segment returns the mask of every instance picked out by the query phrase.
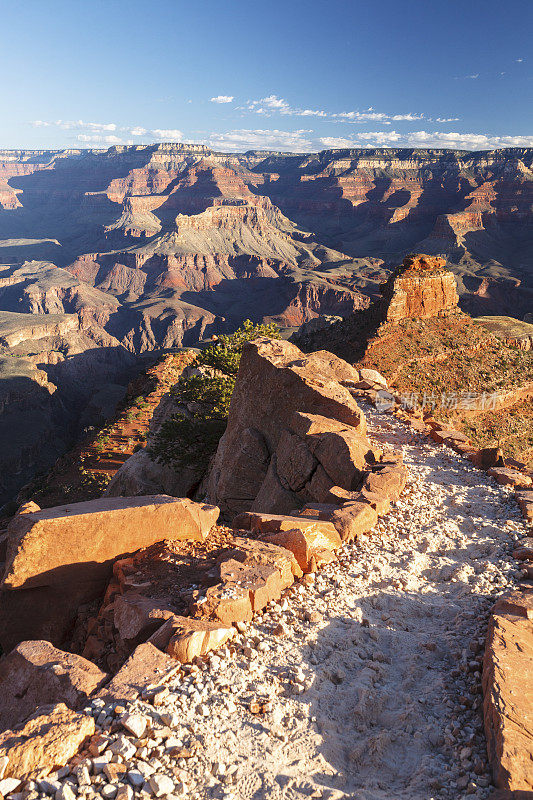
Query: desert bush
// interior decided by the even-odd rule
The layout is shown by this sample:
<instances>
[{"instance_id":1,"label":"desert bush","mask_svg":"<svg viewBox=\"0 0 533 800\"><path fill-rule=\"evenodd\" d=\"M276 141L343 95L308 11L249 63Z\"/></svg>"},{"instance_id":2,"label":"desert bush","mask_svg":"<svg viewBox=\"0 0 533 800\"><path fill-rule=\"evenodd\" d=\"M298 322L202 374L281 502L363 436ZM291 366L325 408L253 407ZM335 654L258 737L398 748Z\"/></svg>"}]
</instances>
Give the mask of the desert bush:
<instances>
[{"instance_id":1,"label":"desert bush","mask_svg":"<svg viewBox=\"0 0 533 800\"><path fill-rule=\"evenodd\" d=\"M255 324L248 320L233 334L221 336L217 342L199 353L192 364L198 366L210 366L216 374L180 378L171 390L171 394L184 409L164 422L155 436L149 450L150 456L161 463L180 469L187 467L203 472L207 467L210 459L215 452L226 425L229 408L244 343L262 336L279 339L279 330L274 324Z\"/></svg>"}]
</instances>

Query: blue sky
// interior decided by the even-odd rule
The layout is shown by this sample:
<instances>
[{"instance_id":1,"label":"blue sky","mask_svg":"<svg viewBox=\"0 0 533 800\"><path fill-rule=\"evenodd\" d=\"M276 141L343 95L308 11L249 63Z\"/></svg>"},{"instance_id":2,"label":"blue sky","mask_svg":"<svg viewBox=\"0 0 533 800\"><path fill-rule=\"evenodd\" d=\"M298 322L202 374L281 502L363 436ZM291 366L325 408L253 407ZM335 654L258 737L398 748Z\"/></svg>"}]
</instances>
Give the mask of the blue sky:
<instances>
[{"instance_id":1,"label":"blue sky","mask_svg":"<svg viewBox=\"0 0 533 800\"><path fill-rule=\"evenodd\" d=\"M250 0L23 0L2 4L0 36L0 110L0 148L108 147L114 144L165 141L203 142L218 150L275 149L306 152L331 147L368 146L456 147L470 149L533 145L533 3L529 0L441 0L382 0L378 4L353 0L271 0L267 3Z\"/></svg>"}]
</instances>

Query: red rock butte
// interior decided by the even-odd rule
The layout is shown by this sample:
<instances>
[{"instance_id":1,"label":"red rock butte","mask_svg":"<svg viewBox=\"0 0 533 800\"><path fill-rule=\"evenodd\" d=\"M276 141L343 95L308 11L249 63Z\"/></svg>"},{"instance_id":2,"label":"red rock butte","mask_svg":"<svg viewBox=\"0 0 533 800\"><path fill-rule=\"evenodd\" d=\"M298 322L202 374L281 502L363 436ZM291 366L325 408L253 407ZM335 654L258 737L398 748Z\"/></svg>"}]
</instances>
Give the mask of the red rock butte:
<instances>
[{"instance_id":1,"label":"red rock butte","mask_svg":"<svg viewBox=\"0 0 533 800\"><path fill-rule=\"evenodd\" d=\"M406 319L423 319L457 313L459 300L455 275L446 269L446 261L443 257L418 254L413 254L406 257L402 263L381 287L383 298L382 303L383 321L396 323Z\"/></svg>"}]
</instances>

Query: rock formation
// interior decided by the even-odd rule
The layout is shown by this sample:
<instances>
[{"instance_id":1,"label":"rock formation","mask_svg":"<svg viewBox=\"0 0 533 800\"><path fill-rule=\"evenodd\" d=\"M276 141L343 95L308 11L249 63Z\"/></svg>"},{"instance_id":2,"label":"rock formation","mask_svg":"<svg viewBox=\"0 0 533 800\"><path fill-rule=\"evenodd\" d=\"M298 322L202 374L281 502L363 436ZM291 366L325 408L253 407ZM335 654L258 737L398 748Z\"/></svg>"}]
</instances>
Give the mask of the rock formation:
<instances>
[{"instance_id":1,"label":"rock formation","mask_svg":"<svg viewBox=\"0 0 533 800\"><path fill-rule=\"evenodd\" d=\"M81 332L42 340L32 352L36 364L47 364L50 382L61 389L75 363L65 364L62 355L87 353L88 363L108 361L110 384L123 383L126 350L135 355L159 348L194 346L199 340L237 328L244 318L275 320L283 327L296 327L323 316L349 317L354 311L365 308L389 274L390 267L415 248L431 254L446 253L448 265L457 276L462 308L473 313L509 313L522 318L533 305L529 253L532 150L518 149L480 153L421 150L332 150L301 156L254 152L242 154L215 153L203 146L168 144L81 151L0 151L0 289L0 311L38 315L77 314ZM79 431L51 431L47 419L59 405L43 395L41 419L32 435L20 436L9 451L26 455L3 457L0 503L9 498L34 475L37 466L46 467L65 449L65 440ZM36 464L34 454L49 447L48 463ZM82 404L79 396L62 398L63 408ZM72 419L91 422L77 406Z\"/></svg>"},{"instance_id":2,"label":"rock formation","mask_svg":"<svg viewBox=\"0 0 533 800\"><path fill-rule=\"evenodd\" d=\"M108 498L44 510L30 510L15 516L8 527L6 567L1 587L0 642L6 651L24 639L47 639L59 645L70 627L79 605L99 596L110 576L113 561L119 556L127 554L166 538L202 540L217 519L218 509L187 500L158 495L138 498Z\"/></svg>"},{"instance_id":3,"label":"rock formation","mask_svg":"<svg viewBox=\"0 0 533 800\"><path fill-rule=\"evenodd\" d=\"M505 594L496 603L489 621L483 673L485 727L488 753L493 766L496 786L504 790L524 792L524 796L533 791L533 760L531 756L531 744L533 737L533 688L531 684L531 675L533 667L533 641L532 632L533 610L533 592L525 588Z\"/></svg>"},{"instance_id":4,"label":"rock formation","mask_svg":"<svg viewBox=\"0 0 533 800\"><path fill-rule=\"evenodd\" d=\"M382 317L385 322L397 323L405 319L424 319L448 315L457 312L458 300L456 281L453 273L445 269L446 262L445 258L420 255L413 255L405 258L402 264L393 273L389 279L382 287Z\"/></svg>"}]
</instances>

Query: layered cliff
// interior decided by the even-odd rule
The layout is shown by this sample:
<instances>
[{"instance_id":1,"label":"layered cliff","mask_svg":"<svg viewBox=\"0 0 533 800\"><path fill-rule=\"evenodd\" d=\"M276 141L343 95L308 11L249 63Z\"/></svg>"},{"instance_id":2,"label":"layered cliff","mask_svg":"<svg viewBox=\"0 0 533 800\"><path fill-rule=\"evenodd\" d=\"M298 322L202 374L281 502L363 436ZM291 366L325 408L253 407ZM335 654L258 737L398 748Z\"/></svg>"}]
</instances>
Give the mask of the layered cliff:
<instances>
[{"instance_id":1,"label":"layered cliff","mask_svg":"<svg viewBox=\"0 0 533 800\"><path fill-rule=\"evenodd\" d=\"M167 237L176 233L176 217L197 217L220 206L241 204L265 209L265 200L293 226L293 238L302 245L314 244L336 252L335 260L303 256L305 267L316 273L324 267L335 283L339 276L354 289L374 296L388 269L414 249L431 254L445 253L450 267L456 273L462 306L475 313L511 313L522 318L533 303L531 244L532 168L533 150L516 148L478 153L448 150L376 149L327 150L317 154L298 155L252 152L241 154L216 153L203 146L164 144L148 146L114 147L105 152L93 150L53 152L1 151L0 161L5 191L10 197L0 215L0 258L21 262L27 258L53 258L55 265L71 268L81 276L79 264L94 260L96 269L117 269L124 284L123 266L138 269L144 244L152 244L153 254L184 256ZM226 246L218 254L202 240L190 255L197 258L199 271L212 269L211 259L224 261ZM240 213L227 211L229 227L236 226L236 256L239 252ZM381 274L369 274L370 263L382 264ZM180 307L187 318L197 313L183 303ZM249 226L264 241L258 221ZM189 304L206 310L201 296ZM153 291L149 280L142 289L145 295ZM237 305L240 286L236 284L233 294ZM285 294L284 280L279 282L279 294ZM146 278L135 276L136 286ZM256 280L253 269L246 278Z\"/></svg>"}]
</instances>

